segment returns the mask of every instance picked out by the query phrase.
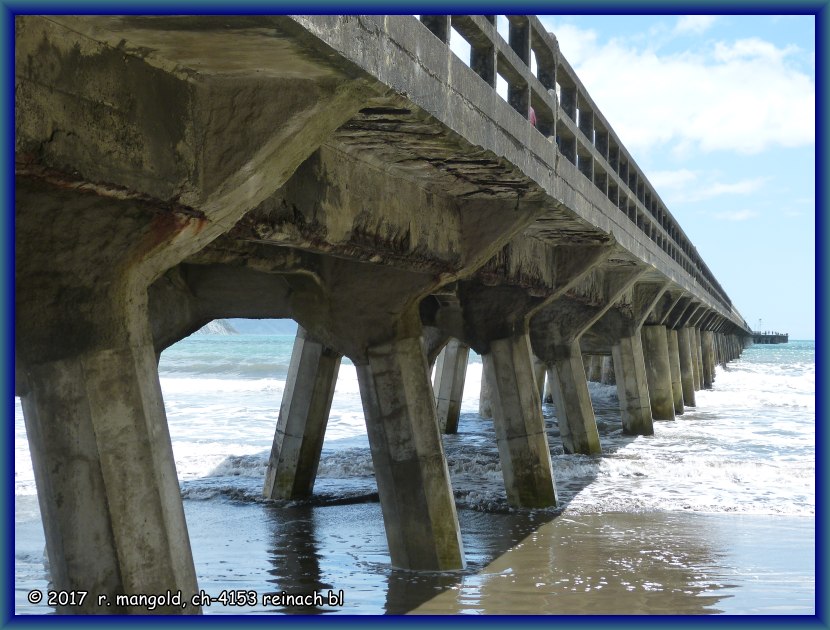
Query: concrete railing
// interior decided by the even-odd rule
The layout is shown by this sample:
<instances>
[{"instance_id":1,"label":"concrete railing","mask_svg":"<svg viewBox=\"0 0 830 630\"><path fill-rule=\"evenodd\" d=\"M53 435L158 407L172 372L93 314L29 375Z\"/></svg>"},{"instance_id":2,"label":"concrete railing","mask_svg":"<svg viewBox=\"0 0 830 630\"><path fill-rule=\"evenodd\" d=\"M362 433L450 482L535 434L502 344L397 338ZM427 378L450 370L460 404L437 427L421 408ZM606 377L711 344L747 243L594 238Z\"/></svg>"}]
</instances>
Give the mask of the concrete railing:
<instances>
[{"instance_id":1,"label":"concrete railing","mask_svg":"<svg viewBox=\"0 0 830 630\"><path fill-rule=\"evenodd\" d=\"M469 66L495 90L498 75L506 82L508 103L526 119L532 106L538 131L555 142L560 154L576 166L632 223L665 252L708 293L728 310L733 311L731 301L671 213L594 102L571 66L561 53L555 36L548 32L536 16L506 15L509 32L507 43L496 30L496 15L421 15L423 25L448 46L453 28L470 46ZM536 71L531 70L531 55L535 57Z\"/></svg>"}]
</instances>

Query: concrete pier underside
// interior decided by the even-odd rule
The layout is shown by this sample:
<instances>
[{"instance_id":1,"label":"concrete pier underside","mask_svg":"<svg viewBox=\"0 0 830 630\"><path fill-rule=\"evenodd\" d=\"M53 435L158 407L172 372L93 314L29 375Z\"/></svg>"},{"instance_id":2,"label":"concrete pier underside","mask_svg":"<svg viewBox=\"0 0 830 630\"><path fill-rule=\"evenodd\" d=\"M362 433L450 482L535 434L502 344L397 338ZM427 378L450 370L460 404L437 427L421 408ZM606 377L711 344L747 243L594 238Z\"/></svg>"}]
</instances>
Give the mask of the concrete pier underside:
<instances>
[{"instance_id":1,"label":"concrete pier underside","mask_svg":"<svg viewBox=\"0 0 830 630\"><path fill-rule=\"evenodd\" d=\"M565 451L601 454L582 355L611 356L626 433L652 434L652 409L694 405L694 390L712 385L715 364L736 359L743 348L745 323L720 295L710 294L667 247L664 234L631 221L607 187L602 191L519 113L412 17L164 16L20 16L16 18L15 392L22 400L55 590L84 590L112 597L118 593L198 592L157 369L160 352L217 317L294 318L300 325L263 491L271 498L296 499L311 494L341 355L355 362L392 564L417 571L463 568L465 557L440 433L456 428L467 347L481 354L508 499L516 508L555 506L556 490L540 405L540 378L534 375L534 355L547 370ZM644 351L641 334L659 328L659 352ZM60 608L65 613L102 613L91 596L83 608ZM429 367L450 338L438 367L435 389L430 381ZM660 384L651 395L647 364ZM173 614L200 612L190 608L152 611Z\"/></svg>"}]
</instances>

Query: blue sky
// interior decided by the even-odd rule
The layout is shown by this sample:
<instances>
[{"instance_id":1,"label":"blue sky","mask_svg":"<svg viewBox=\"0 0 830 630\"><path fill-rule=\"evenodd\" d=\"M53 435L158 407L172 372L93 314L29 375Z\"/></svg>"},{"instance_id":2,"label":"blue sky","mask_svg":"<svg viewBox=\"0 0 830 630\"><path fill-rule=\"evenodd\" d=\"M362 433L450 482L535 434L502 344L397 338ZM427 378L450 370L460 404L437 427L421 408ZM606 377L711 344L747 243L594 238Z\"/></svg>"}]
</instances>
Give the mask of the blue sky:
<instances>
[{"instance_id":1,"label":"blue sky","mask_svg":"<svg viewBox=\"0 0 830 630\"><path fill-rule=\"evenodd\" d=\"M815 19L811 16L607 16L539 16L558 39L562 51L627 149L633 156L750 326L789 332L792 339L815 338ZM463 46L453 40L453 48L464 56ZM506 22L502 16L498 29L506 35Z\"/></svg>"}]
</instances>

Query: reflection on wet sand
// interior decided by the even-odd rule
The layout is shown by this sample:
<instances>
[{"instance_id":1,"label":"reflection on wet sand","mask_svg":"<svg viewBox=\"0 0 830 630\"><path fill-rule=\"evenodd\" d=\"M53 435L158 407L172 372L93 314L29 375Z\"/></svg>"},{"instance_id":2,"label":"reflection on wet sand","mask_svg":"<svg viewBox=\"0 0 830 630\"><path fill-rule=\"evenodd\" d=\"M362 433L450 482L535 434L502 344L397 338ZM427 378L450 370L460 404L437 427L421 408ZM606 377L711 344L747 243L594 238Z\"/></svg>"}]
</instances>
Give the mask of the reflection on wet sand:
<instances>
[{"instance_id":1,"label":"reflection on wet sand","mask_svg":"<svg viewBox=\"0 0 830 630\"><path fill-rule=\"evenodd\" d=\"M562 516L543 526L474 575L464 577L459 584L413 610L417 614L710 614L723 612L716 605L728 595L731 585L715 577L720 551L718 542L707 535L706 520L683 514L662 514L611 513L596 515Z\"/></svg>"},{"instance_id":2,"label":"reflection on wet sand","mask_svg":"<svg viewBox=\"0 0 830 630\"><path fill-rule=\"evenodd\" d=\"M276 525L273 529L274 546L269 555L274 567L267 572L274 577L269 581L277 586L270 595L309 596L315 593L322 594L334 589L333 585L322 582L319 549L315 536L314 513L311 509L286 508L278 517ZM326 612L325 607L310 605L290 605L274 607L270 612L281 612L289 614L318 614Z\"/></svg>"},{"instance_id":3,"label":"reflection on wet sand","mask_svg":"<svg viewBox=\"0 0 830 630\"><path fill-rule=\"evenodd\" d=\"M201 588L214 596L226 589L246 589L259 593L259 606L209 606L203 611L212 614L385 614L640 614L815 614L815 518L731 514L653 513L555 514L543 511L496 513L458 510L468 568L461 572L416 573L391 569L379 503L321 506L300 505L279 507L259 504L213 504L194 500L185 503ZM331 606L279 606L263 603L262 595L276 594L304 595L313 592L344 591L344 603ZM216 544L216 531L223 532L223 544Z\"/></svg>"}]
</instances>

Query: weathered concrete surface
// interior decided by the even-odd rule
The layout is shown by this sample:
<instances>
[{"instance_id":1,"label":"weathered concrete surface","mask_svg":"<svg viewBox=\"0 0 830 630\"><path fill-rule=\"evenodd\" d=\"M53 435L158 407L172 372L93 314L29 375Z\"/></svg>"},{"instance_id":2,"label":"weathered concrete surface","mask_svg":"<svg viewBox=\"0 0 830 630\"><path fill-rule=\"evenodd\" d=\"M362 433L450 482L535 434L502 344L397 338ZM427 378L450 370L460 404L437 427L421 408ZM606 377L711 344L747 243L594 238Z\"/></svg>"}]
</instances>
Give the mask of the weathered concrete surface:
<instances>
[{"instance_id":1,"label":"weathered concrete surface","mask_svg":"<svg viewBox=\"0 0 830 630\"><path fill-rule=\"evenodd\" d=\"M700 390L704 388L704 367L703 352L701 334L701 330L698 326L692 329L693 337L693 343L697 369L696 374L696 379L697 389Z\"/></svg>"},{"instance_id":2,"label":"weathered concrete surface","mask_svg":"<svg viewBox=\"0 0 830 630\"><path fill-rule=\"evenodd\" d=\"M341 359L340 355L310 337L303 328L299 326L293 349L271 453L266 471L263 493L267 498L292 500L308 498L312 494Z\"/></svg>"},{"instance_id":3,"label":"weathered concrete surface","mask_svg":"<svg viewBox=\"0 0 830 630\"><path fill-rule=\"evenodd\" d=\"M447 570L463 568L465 564L461 539L445 456L437 424L433 394L430 386L426 359L418 336L402 339L369 349L367 362L356 366L366 417L367 430L392 564L403 569Z\"/></svg>"},{"instance_id":4,"label":"weathered concrete surface","mask_svg":"<svg viewBox=\"0 0 830 630\"><path fill-rule=\"evenodd\" d=\"M641 338L638 333L633 333L629 336L619 338L612 349L614 368L623 429L624 433L638 435L650 435L654 433Z\"/></svg>"},{"instance_id":5,"label":"weathered concrete surface","mask_svg":"<svg viewBox=\"0 0 830 630\"><path fill-rule=\"evenodd\" d=\"M58 590L97 590L95 602L89 597L82 612L98 613L97 592L114 602L116 593L161 592L180 589L185 596L198 591L156 366L156 356L147 316L147 299L142 274L154 267L154 257L147 244L166 237L164 228L154 233L152 217L162 215L141 199L118 200L19 177L17 183L16 246L21 254L16 261L15 392L21 397L40 502L54 587ZM174 614L199 612L196 608L159 611ZM122 263L124 255L137 261L132 267ZM119 612L143 613L144 609Z\"/></svg>"},{"instance_id":6,"label":"weathered concrete surface","mask_svg":"<svg viewBox=\"0 0 830 630\"><path fill-rule=\"evenodd\" d=\"M683 393L681 375L678 334L676 330L672 329L667 329L667 341L669 362L670 366L672 394L675 414L682 415L685 411L683 399Z\"/></svg>"},{"instance_id":7,"label":"weathered concrete surface","mask_svg":"<svg viewBox=\"0 0 830 630\"><path fill-rule=\"evenodd\" d=\"M397 567L441 569L464 565L426 367L450 333L484 354L526 338L530 318L559 298L594 309L582 351L602 355L631 337L634 299L627 294L613 304L603 292L604 272L579 284L597 263L610 261L648 270L649 285L664 282L689 295L702 312L688 327L703 326L715 313L723 319L723 360L739 357L745 322L713 285L707 269L690 264L688 243L643 184L612 132L589 128L603 116L583 93L580 129L563 116L547 91L568 65L553 48L535 78L499 38L495 59L512 63L510 104L410 16L16 16L15 20L16 284L15 387L23 402L52 566L59 575L54 587L67 590L99 585L104 593L196 589L155 363L159 351L216 317L293 317L321 344L354 360L358 370L392 558ZM512 501L549 504L556 495L540 438L511 441ZM589 133L590 173L573 165L540 130ZM500 385L499 394L528 435L544 435L539 414L525 414L522 399ZM490 370L522 392L533 391L531 366L522 359L518 367ZM577 352L581 328L572 325L557 343ZM529 126L523 105L541 100L540 127ZM493 30L474 15L463 24ZM498 430L510 435L516 424L502 420ZM88 519L78 521L67 495Z\"/></svg>"},{"instance_id":8,"label":"weathered concrete surface","mask_svg":"<svg viewBox=\"0 0 830 630\"><path fill-rule=\"evenodd\" d=\"M684 403L684 406L696 407L695 394L693 360L690 329L683 327L678 330L679 361L681 372L681 380Z\"/></svg>"},{"instance_id":9,"label":"weathered concrete surface","mask_svg":"<svg viewBox=\"0 0 830 630\"><path fill-rule=\"evenodd\" d=\"M534 355L533 358L533 369L534 379L539 395L540 401L543 401L545 392L547 365Z\"/></svg>"},{"instance_id":10,"label":"weathered concrete surface","mask_svg":"<svg viewBox=\"0 0 830 630\"><path fill-rule=\"evenodd\" d=\"M657 325L647 325L642 327L641 333L650 401L653 419L662 420L674 420L675 416L670 364L668 350L668 343L665 326Z\"/></svg>"},{"instance_id":11,"label":"weathered concrete surface","mask_svg":"<svg viewBox=\"0 0 830 630\"><path fill-rule=\"evenodd\" d=\"M612 385L616 384L616 378L614 370L613 357L609 355L602 357L601 379L601 383L607 385Z\"/></svg>"},{"instance_id":12,"label":"weathered concrete surface","mask_svg":"<svg viewBox=\"0 0 830 630\"><path fill-rule=\"evenodd\" d=\"M705 389L712 389L714 378L713 338L711 331L705 330L701 332L702 357L703 377L703 384Z\"/></svg>"},{"instance_id":13,"label":"weathered concrete surface","mask_svg":"<svg viewBox=\"0 0 830 630\"><path fill-rule=\"evenodd\" d=\"M497 441L507 497L511 505L531 508L555 506L557 502L550 457L536 384L533 377L530 345L526 336L490 341L490 351L482 356L484 377L488 382Z\"/></svg>"},{"instance_id":14,"label":"weathered concrete surface","mask_svg":"<svg viewBox=\"0 0 830 630\"><path fill-rule=\"evenodd\" d=\"M434 388L439 429L444 433L451 434L457 433L469 351L469 347L457 340L451 338L439 356L435 367Z\"/></svg>"},{"instance_id":15,"label":"weathered concrete surface","mask_svg":"<svg viewBox=\"0 0 830 630\"><path fill-rule=\"evenodd\" d=\"M596 354L587 355L588 359L587 372L587 377L589 381L597 382L601 382L602 357ZM585 361L585 357L583 357L583 362Z\"/></svg>"},{"instance_id":16,"label":"weathered concrete surface","mask_svg":"<svg viewBox=\"0 0 830 630\"><path fill-rule=\"evenodd\" d=\"M483 377L481 380L479 403L479 414L483 419L493 418L492 407L489 384L487 379Z\"/></svg>"},{"instance_id":17,"label":"weathered concrete surface","mask_svg":"<svg viewBox=\"0 0 830 630\"><path fill-rule=\"evenodd\" d=\"M598 454L602 451L586 380L582 357L578 342L574 342L569 348L559 347L557 358L552 361L550 369L552 376L551 392L563 446L566 453Z\"/></svg>"},{"instance_id":18,"label":"weathered concrete surface","mask_svg":"<svg viewBox=\"0 0 830 630\"><path fill-rule=\"evenodd\" d=\"M614 306L645 271L635 266L620 265L610 258L604 266L593 266L591 272L583 275L583 279L572 287L569 294L565 294L549 302L536 313L531 322L531 338L535 352L553 368L553 375L560 381L558 387L552 387L554 402L557 408L557 419L566 452L593 453L601 452L596 424L588 392L580 345L580 341L585 332L600 323ZM579 294L582 299L573 299Z\"/></svg>"}]
</instances>

